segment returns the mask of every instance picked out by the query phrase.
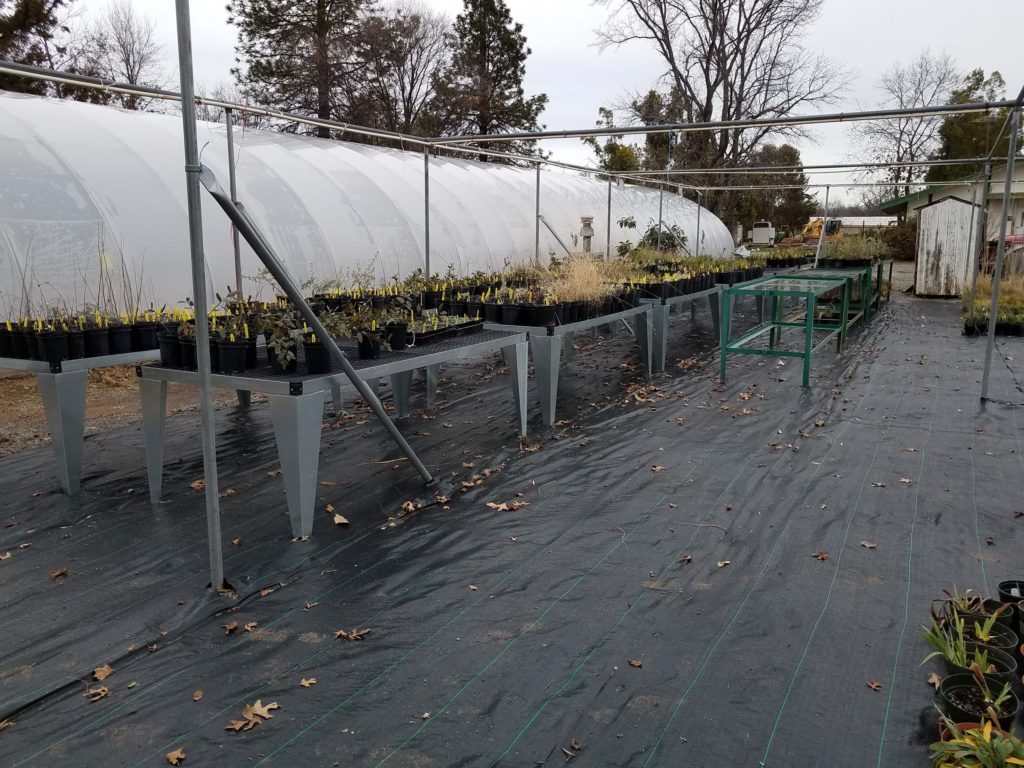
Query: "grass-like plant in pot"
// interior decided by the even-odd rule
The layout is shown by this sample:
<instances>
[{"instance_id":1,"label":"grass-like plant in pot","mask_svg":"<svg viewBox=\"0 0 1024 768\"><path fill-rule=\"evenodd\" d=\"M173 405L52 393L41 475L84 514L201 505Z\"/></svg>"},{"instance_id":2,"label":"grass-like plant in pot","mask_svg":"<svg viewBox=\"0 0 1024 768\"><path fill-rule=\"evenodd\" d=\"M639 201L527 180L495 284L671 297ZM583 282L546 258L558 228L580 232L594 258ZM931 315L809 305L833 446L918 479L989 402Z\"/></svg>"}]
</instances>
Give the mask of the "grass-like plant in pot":
<instances>
[{"instance_id":1,"label":"grass-like plant in pot","mask_svg":"<svg viewBox=\"0 0 1024 768\"><path fill-rule=\"evenodd\" d=\"M958 724L944 716L942 739L930 745L932 768L1005 768L1009 766L1024 766L1024 743L1015 736L994 726L991 720Z\"/></svg>"},{"instance_id":2,"label":"grass-like plant in pot","mask_svg":"<svg viewBox=\"0 0 1024 768\"><path fill-rule=\"evenodd\" d=\"M976 722L985 717L999 723L1000 727L1007 728L1011 725L1019 710L1019 699L1011 692L1010 684L984 674L975 663L969 672L952 674L942 679L939 688L940 706L945 715L955 722Z\"/></svg>"},{"instance_id":3,"label":"grass-like plant in pot","mask_svg":"<svg viewBox=\"0 0 1024 768\"><path fill-rule=\"evenodd\" d=\"M966 619L955 614L948 619L935 613L933 608L932 620L930 626L922 628L922 636L935 650L926 656L922 664L936 657L943 659L949 674L969 672L975 666L996 679L1009 682L1018 667L1013 655L997 648L991 648L968 640L965 635Z\"/></svg>"}]
</instances>

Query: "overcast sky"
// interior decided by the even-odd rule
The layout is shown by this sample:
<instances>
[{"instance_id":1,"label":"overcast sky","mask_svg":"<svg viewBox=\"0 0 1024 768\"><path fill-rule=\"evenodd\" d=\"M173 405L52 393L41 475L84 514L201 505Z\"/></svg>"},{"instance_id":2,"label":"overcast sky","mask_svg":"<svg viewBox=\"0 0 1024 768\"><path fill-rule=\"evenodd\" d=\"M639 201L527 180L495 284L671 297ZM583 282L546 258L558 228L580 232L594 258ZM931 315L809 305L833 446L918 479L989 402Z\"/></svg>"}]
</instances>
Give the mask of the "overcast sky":
<instances>
[{"instance_id":1,"label":"overcast sky","mask_svg":"<svg viewBox=\"0 0 1024 768\"><path fill-rule=\"evenodd\" d=\"M838 111L872 106L880 99L876 85L880 75L897 60L908 61L923 49L950 52L964 72L978 67L1003 73L1010 98L1024 85L1024 0L826 0L823 13L810 30L807 47L831 57L854 73L853 83ZM641 42L614 50L599 50L594 31L607 19L607 5L589 0L507 0L514 19L522 24L533 54L527 62L527 93L546 92L550 101L541 121L550 129L593 127L599 106L616 103L654 84L662 70L655 54ZM196 82L208 88L230 79L236 33L226 20L225 0L191 0ZM847 126L835 125L816 129L813 142L799 142L804 162L810 164L852 161ZM136 7L156 22L169 59L176 61L173 0L132 0ZM577 141L557 140L545 144L558 160L590 164L590 152ZM462 0L421 0L428 6L454 15L462 9ZM80 0L90 10L104 5L104 0ZM837 176L821 177L815 180L836 182Z\"/></svg>"}]
</instances>

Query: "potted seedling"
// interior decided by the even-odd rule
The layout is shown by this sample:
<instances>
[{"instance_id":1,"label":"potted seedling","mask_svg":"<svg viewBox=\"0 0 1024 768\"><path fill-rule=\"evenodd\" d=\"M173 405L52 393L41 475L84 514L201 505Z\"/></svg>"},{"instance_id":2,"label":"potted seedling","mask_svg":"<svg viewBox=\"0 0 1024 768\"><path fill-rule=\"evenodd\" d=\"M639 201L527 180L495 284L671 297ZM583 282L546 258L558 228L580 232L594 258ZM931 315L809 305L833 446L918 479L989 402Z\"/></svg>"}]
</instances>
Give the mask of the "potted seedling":
<instances>
[{"instance_id":1,"label":"potted seedling","mask_svg":"<svg viewBox=\"0 0 1024 768\"><path fill-rule=\"evenodd\" d=\"M1009 683L1000 681L983 673L975 663L969 672L950 675L942 680L939 687L941 707L945 715L955 722L976 722L985 716L998 723L1000 727L1007 728L1013 721L1019 709L1019 700L1011 691Z\"/></svg>"},{"instance_id":2,"label":"potted seedling","mask_svg":"<svg viewBox=\"0 0 1024 768\"><path fill-rule=\"evenodd\" d=\"M949 674L968 673L975 665L986 674L1000 681L1010 682L1017 668L1017 662L1011 654L996 648L987 647L967 640L964 631L966 620L958 615L948 621L933 615L931 626L923 628L922 636L935 650L926 656L922 664L936 657L942 658Z\"/></svg>"},{"instance_id":3,"label":"potted seedling","mask_svg":"<svg viewBox=\"0 0 1024 768\"><path fill-rule=\"evenodd\" d=\"M315 333L311 333L305 340L303 346L303 350L306 364L307 372L311 374L325 374L331 372L332 360L330 352L323 342L318 339Z\"/></svg>"},{"instance_id":4,"label":"potted seedling","mask_svg":"<svg viewBox=\"0 0 1024 768\"><path fill-rule=\"evenodd\" d=\"M1024 766L1024 742L1013 735L993 725L991 720L967 723L956 723L943 716L943 729L939 741L930 745L932 768L1004 768L1008 766Z\"/></svg>"},{"instance_id":5,"label":"potted seedling","mask_svg":"<svg viewBox=\"0 0 1024 768\"><path fill-rule=\"evenodd\" d=\"M184 316L178 326L177 334L179 342L180 360L181 367L187 370L197 370L197 359L195 330L195 323L194 319Z\"/></svg>"},{"instance_id":6,"label":"potted seedling","mask_svg":"<svg viewBox=\"0 0 1024 768\"><path fill-rule=\"evenodd\" d=\"M87 322L84 332L85 355L90 358L104 356L111 354L109 331L109 319L104 317L98 310L87 315Z\"/></svg>"}]
</instances>

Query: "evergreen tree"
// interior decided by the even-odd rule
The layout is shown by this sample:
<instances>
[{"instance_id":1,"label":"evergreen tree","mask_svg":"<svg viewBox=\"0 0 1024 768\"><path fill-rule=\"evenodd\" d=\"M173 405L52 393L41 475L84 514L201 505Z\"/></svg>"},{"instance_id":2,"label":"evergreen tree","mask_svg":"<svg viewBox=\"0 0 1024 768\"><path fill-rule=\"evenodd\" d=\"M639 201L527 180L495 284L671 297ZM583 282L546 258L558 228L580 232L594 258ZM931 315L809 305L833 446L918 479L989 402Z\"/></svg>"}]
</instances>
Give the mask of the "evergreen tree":
<instances>
[{"instance_id":1,"label":"evergreen tree","mask_svg":"<svg viewBox=\"0 0 1024 768\"><path fill-rule=\"evenodd\" d=\"M453 28L454 50L449 66L438 75L435 85L434 113L438 124L444 132L451 134L486 134L538 130L538 117L549 100L544 93L526 97L523 87L526 60L531 52L522 31L522 25L514 22L504 0L464 0L464 11L457 18ZM510 147L517 151L525 151L525 147Z\"/></svg>"},{"instance_id":2,"label":"evergreen tree","mask_svg":"<svg viewBox=\"0 0 1024 768\"><path fill-rule=\"evenodd\" d=\"M0 0L0 58L18 63L37 66L47 66L47 45L61 32L59 13L70 0ZM0 75L0 89L41 95L48 92L48 84L42 81Z\"/></svg>"},{"instance_id":3,"label":"evergreen tree","mask_svg":"<svg viewBox=\"0 0 1024 768\"><path fill-rule=\"evenodd\" d=\"M238 26L239 40L236 50L238 66L233 72L244 95L256 104L331 120L358 122L352 119L355 107L363 101L361 76L366 66L360 54L361 21L372 9L374 0L229 0L230 21ZM329 128L316 128L317 135L328 139L331 134Z\"/></svg>"},{"instance_id":4,"label":"evergreen tree","mask_svg":"<svg viewBox=\"0 0 1024 768\"><path fill-rule=\"evenodd\" d=\"M940 147L933 159L954 159L987 156L1008 114L1007 108L980 113L950 115L944 119L939 129ZM952 92L951 103L959 104L996 101L1005 99L1005 82L999 72L995 71L986 79L984 69L978 68L966 75L960 87ZM927 182L956 180L975 175L976 169L960 166L932 166L926 177ZM1005 157L1008 151L1009 137L1004 135L995 153L996 157Z\"/></svg>"},{"instance_id":5,"label":"evergreen tree","mask_svg":"<svg viewBox=\"0 0 1024 768\"><path fill-rule=\"evenodd\" d=\"M771 189L737 191L724 197L733 209L726 214L732 220L743 222L745 229L749 228L754 221L763 220L771 221L777 228L795 229L805 225L816 209L817 201L807 190L808 179L805 173L775 173L767 172L743 175L741 185L775 187ZM797 167L802 165L799 150L788 144L778 145L766 144L755 151L744 164L753 167Z\"/></svg>"}]
</instances>

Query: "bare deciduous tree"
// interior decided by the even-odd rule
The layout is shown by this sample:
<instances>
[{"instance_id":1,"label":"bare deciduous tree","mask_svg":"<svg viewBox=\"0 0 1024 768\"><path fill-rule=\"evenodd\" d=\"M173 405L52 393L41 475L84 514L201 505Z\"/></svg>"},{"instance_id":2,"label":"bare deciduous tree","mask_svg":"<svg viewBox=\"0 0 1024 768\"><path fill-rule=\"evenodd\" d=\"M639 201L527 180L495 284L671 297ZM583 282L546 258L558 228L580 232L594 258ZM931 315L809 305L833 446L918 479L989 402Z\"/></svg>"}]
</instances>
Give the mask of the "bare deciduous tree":
<instances>
[{"instance_id":1,"label":"bare deciduous tree","mask_svg":"<svg viewBox=\"0 0 1024 768\"><path fill-rule=\"evenodd\" d=\"M197 83L196 91L200 98L215 101L227 102L245 105L252 104L235 84L222 82L209 89ZM246 129L267 129L273 127L274 121L266 115L247 111L232 110L232 122L234 126ZM198 104L196 109L197 119L204 121L221 123L226 122L225 108L217 105L204 102Z\"/></svg>"},{"instance_id":2,"label":"bare deciduous tree","mask_svg":"<svg viewBox=\"0 0 1024 768\"><path fill-rule=\"evenodd\" d=\"M427 107L434 95L434 76L449 62L451 50L449 38L450 19L415 0L398 0L367 20L363 30L364 43L363 55L369 66L367 90L365 95L368 102L367 114L373 117L376 127L408 133L426 134L424 122Z\"/></svg>"},{"instance_id":3,"label":"bare deciduous tree","mask_svg":"<svg viewBox=\"0 0 1024 768\"><path fill-rule=\"evenodd\" d=\"M147 16L138 14L129 0L113 0L100 17L94 22L90 31L91 40L89 47L93 49L103 76L112 80L138 85L162 87L164 79L163 67L165 54L163 45L157 40L155 23ZM144 109L152 100L132 95L121 95L118 100L126 109Z\"/></svg>"},{"instance_id":4,"label":"bare deciduous tree","mask_svg":"<svg viewBox=\"0 0 1024 768\"><path fill-rule=\"evenodd\" d=\"M818 16L823 0L594 0L613 9L610 20L598 33L602 46L617 46L636 41L651 44L665 65L663 102L672 108L663 118L685 122L746 119L768 119L787 115L798 109L835 101L847 85L848 75L835 63L802 47L807 27ZM684 162L708 166L740 164L771 134L796 133L764 127L745 129L729 129L687 134L677 153Z\"/></svg>"},{"instance_id":5,"label":"bare deciduous tree","mask_svg":"<svg viewBox=\"0 0 1024 768\"><path fill-rule=\"evenodd\" d=\"M850 128L859 161L910 163L926 159L938 149L941 117L920 118L904 118L857 123ZM906 108L927 107L947 103L959 77L954 59L947 53L933 54L925 49L910 64L896 63L881 77L878 86L884 95L879 108ZM925 168L891 168L880 172L892 185L890 191L892 197L910 193L912 184L923 179Z\"/></svg>"}]
</instances>

